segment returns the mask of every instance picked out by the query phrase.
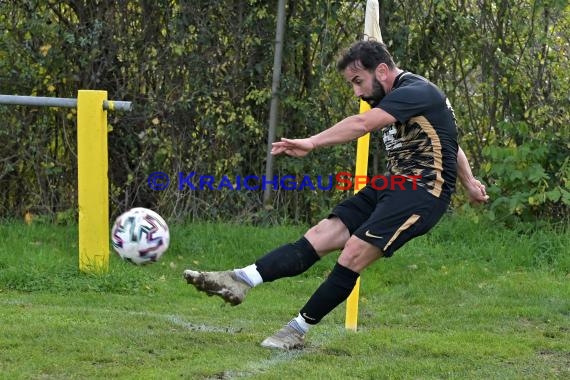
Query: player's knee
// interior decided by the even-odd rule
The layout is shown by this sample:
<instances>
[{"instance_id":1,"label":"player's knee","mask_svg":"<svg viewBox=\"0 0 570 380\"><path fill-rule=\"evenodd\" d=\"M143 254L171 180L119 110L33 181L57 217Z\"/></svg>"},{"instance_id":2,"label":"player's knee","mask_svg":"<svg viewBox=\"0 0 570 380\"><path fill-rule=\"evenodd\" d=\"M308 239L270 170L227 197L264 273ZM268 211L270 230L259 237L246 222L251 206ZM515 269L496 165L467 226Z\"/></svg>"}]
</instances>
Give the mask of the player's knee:
<instances>
[{"instance_id":1,"label":"player's knee","mask_svg":"<svg viewBox=\"0 0 570 380\"><path fill-rule=\"evenodd\" d=\"M338 263L343 266L354 270L358 261L359 252L358 245L353 239L349 239L345 245L338 259Z\"/></svg>"},{"instance_id":2,"label":"player's knee","mask_svg":"<svg viewBox=\"0 0 570 380\"><path fill-rule=\"evenodd\" d=\"M321 233L327 230L327 227L329 227L333 225L333 224L330 219L324 219L320 221L309 230L315 231L313 232Z\"/></svg>"},{"instance_id":3,"label":"player's knee","mask_svg":"<svg viewBox=\"0 0 570 380\"><path fill-rule=\"evenodd\" d=\"M348 231L342 222L337 218L333 218L329 219L325 219L321 220L318 224L312 227L307 233L307 235L322 237L322 236L329 237L346 237L347 240L349 236Z\"/></svg>"},{"instance_id":4,"label":"player's knee","mask_svg":"<svg viewBox=\"0 0 570 380\"><path fill-rule=\"evenodd\" d=\"M339 264L352 270L359 273L378 258L382 256L382 251L378 248L368 243L356 238L350 238L347 242L338 259Z\"/></svg>"},{"instance_id":5,"label":"player's knee","mask_svg":"<svg viewBox=\"0 0 570 380\"><path fill-rule=\"evenodd\" d=\"M350 235L349 231L339 218L322 219L319 223L308 230L305 236L313 245L318 252L324 251L328 251L332 249L338 249L343 248Z\"/></svg>"}]
</instances>

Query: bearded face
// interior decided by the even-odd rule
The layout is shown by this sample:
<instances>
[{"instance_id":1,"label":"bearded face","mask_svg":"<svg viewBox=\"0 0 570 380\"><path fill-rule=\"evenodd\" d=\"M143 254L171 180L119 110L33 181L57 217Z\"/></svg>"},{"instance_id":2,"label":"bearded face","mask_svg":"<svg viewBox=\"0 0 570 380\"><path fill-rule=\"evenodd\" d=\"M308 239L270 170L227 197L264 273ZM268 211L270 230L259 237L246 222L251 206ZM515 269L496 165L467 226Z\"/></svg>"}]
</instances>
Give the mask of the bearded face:
<instances>
[{"instance_id":1,"label":"bearded face","mask_svg":"<svg viewBox=\"0 0 570 380\"><path fill-rule=\"evenodd\" d=\"M355 95L368 103L373 107L377 106L381 100L385 97L386 93L380 81L382 78L386 77L386 68L380 66L380 69L370 70L363 67L359 60L350 65L343 71L343 75L347 82L351 84ZM375 77L379 75L380 80Z\"/></svg>"},{"instance_id":2,"label":"bearded face","mask_svg":"<svg viewBox=\"0 0 570 380\"><path fill-rule=\"evenodd\" d=\"M371 107L374 107L385 97L386 93L378 80L374 77L372 79L372 91L370 95L368 96L361 96L361 99L366 102L370 104Z\"/></svg>"}]
</instances>

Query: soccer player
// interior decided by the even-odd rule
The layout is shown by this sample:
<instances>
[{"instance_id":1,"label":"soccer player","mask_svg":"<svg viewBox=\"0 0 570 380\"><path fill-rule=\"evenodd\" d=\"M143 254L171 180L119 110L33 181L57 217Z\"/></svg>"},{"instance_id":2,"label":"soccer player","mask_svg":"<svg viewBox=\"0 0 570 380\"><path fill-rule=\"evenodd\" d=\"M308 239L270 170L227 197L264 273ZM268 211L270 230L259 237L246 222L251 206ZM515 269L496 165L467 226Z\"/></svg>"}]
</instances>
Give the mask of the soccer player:
<instances>
[{"instance_id":1,"label":"soccer player","mask_svg":"<svg viewBox=\"0 0 570 380\"><path fill-rule=\"evenodd\" d=\"M399 69L384 44L374 41L359 41L346 50L337 63L337 69L352 86L356 96L368 102L372 108L367 112L348 117L318 134L302 139L283 139L273 144L271 153L302 157L315 149L348 142L374 131L380 131L385 145L388 175L414 177L415 181L405 181L403 187L396 186L379 191L383 184L369 184L353 196L335 206L329 216L308 230L298 241L284 245L266 254L250 265L240 269L218 272L200 272L186 269L184 276L188 283L211 295L217 295L233 305L241 304L250 289L263 283L303 273L322 257L329 253L340 249L341 253L328 278L320 285L295 317L281 329L261 343L263 347L282 349L302 348L309 328L317 323L350 295L361 272L380 257L389 257L411 239L426 233L437 223L448 208L457 176L468 192L471 201L478 203L487 202L486 187L473 177L466 156L458 146L456 122L452 107L440 89L422 77Z\"/></svg>"}]
</instances>

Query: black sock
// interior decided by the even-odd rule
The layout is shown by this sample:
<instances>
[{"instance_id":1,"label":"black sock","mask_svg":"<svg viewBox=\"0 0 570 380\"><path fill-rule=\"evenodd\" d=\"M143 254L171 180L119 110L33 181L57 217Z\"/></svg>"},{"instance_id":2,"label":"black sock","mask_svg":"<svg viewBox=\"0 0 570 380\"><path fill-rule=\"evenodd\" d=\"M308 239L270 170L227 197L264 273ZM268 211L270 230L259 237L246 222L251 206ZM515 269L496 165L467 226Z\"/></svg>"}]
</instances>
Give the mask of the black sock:
<instances>
[{"instance_id":1,"label":"black sock","mask_svg":"<svg viewBox=\"0 0 570 380\"><path fill-rule=\"evenodd\" d=\"M266 254L255 262L257 269L261 276L264 282L270 282L283 277L291 277L302 273L312 266L316 262L320 259L314 248L306 238L304 237L294 243L285 245L274 250Z\"/></svg>"},{"instance_id":2,"label":"black sock","mask_svg":"<svg viewBox=\"0 0 570 380\"><path fill-rule=\"evenodd\" d=\"M337 263L328 277L315 292L301 310L300 313L308 324L316 324L325 316L337 306L348 298L354 287L359 276L357 272L352 271L352 270Z\"/></svg>"}]
</instances>

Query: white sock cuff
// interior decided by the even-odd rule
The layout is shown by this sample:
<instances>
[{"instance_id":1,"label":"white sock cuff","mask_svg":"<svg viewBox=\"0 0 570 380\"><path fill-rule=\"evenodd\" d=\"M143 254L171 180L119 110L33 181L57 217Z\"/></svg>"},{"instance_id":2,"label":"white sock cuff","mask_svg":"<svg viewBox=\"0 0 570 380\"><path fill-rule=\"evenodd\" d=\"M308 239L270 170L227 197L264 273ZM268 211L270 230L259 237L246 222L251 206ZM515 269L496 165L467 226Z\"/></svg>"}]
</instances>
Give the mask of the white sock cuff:
<instances>
[{"instance_id":1,"label":"white sock cuff","mask_svg":"<svg viewBox=\"0 0 570 380\"><path fill-rule=\"evenodd\" d=\"M263 283L263 280L260 274L257 270L257 268L255 264L251 264L251 265L245 267L239 270L248 278L248 279L252 287L254 287Z\"/></svg>"},{"instance_id":2,"label":"white sock cuff","mask_svg":"<svg viewBox=\"0 0 570 380\"><path fill-rule=\"evenodd\" d=\"M303 330L305 334L309 329L312 326L306 322L304 318L301 314L298 314L298 316L294 318L294 319L302 330Z\"/></svg>"}]
</instances>

